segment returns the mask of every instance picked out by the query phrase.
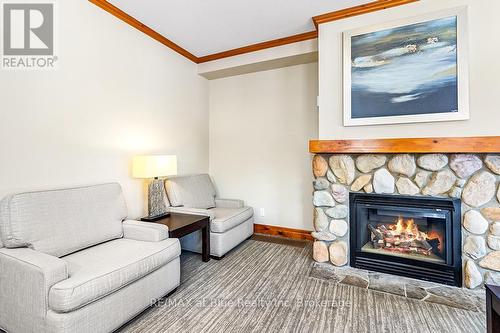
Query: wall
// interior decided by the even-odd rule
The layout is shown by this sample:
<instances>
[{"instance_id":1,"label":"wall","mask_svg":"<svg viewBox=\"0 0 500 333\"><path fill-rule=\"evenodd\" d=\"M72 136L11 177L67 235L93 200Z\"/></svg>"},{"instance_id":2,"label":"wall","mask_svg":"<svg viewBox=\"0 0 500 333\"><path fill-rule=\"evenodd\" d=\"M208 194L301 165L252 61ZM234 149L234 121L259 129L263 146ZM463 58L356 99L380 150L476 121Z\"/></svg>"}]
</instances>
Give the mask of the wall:
<instances>
[{"instance_id":1,"label":"wall","mask_svg":"<svg viewBox=\"0 0 500 333\"><path fill-rule=\"evenodd\" d=\"M214 80L209 82L210 98L209 106L210 118L210 172L222 197L243 199L249 205L255 208L257 223L309 230L312 230L311 186L312 176L310 170L311 157L308 151L308 140L317 137L317 64L313 63ZM265 217L260 216L260 208L265 208Z\"/></svg>"},{"instance_id":2,"label":"wall","mask_svg":"<svg viewBox=\"0 0 500 333\"><path fill-rule=\"evenodd\" d=\"M491 41L491 35L497 20L497 14L500 10L500 2L484 0L422 0L418 2L390 9L320 25L319 44L320 110L319 139L328 139L406 137L454 136L498 135L498 125L500 121L500 114L498 110L497 96L500 92L498 81L500 74L500 68L497 64L497 56L500 51L500 44ZM469 37L470 99L470 120L465 121L407 124L383 125L355 127L342 127L342 32L383 22L391 21L464 5L468 5Z\"/></svg>"},{"instance_id":3,"label":"wall","mask_svg":"<svg viewBox=\"0 0 500 333\"><path fill-rule=\"evenodd\" d=\"M163 153L178 155L180 173L204 172L208 171L208 82L197 76L197 66L87 1L57 1L59 56L58 70L52 71L2 71L0 75L0 94L1 98L0 117L0 197L11 192L117 181L123 185L131 217L141 216L145 208L143 201L143 181L130 178L130 160L134 154Z\"/></svg>"}]
</instances>

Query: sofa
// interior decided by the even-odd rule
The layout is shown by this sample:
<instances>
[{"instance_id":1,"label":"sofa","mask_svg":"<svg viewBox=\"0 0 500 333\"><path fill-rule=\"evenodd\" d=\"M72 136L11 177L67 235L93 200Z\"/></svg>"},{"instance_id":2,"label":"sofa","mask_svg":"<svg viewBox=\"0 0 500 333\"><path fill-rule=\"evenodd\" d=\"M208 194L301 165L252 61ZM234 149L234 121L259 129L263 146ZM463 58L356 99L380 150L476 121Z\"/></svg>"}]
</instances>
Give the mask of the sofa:
<instances>
[{"instance_id":1,"label":"sofa","mask_svg":"<svg viewBox=\"0 0 500 333\"><path fill-rule=\"evenodd\" d=\"M205 215L210 217L210 252L211 256L217 259L222 257L229 251L234 248L252 235L254 227L253 218L253 208L245 206L242 200L228 199L222 199L217 197L215 188L208 174L199 174L197 175L179 176L168 178L165 182L165 188L170 206L168 211L189 214ZM202 241L201 236L201 232L198 231L181 238L181 243L182 249L200 253Z\"/></svg>"},{"instance_id":2,"label":"sofa","mask_svg":"<svg viewBox=\"0 0 500 333\"><path fill-rule=\"evenodd\" d=\"M127 209L120 185L114 183L60 190L24 193L10 195L0 202L0 328L10 333L23 332L109 332L118 328L148 307L156 300L173 291L180 284L180 244L178 239L168 239L168 227L163 225L127 220Z\"/></svg>"}]
</instances>

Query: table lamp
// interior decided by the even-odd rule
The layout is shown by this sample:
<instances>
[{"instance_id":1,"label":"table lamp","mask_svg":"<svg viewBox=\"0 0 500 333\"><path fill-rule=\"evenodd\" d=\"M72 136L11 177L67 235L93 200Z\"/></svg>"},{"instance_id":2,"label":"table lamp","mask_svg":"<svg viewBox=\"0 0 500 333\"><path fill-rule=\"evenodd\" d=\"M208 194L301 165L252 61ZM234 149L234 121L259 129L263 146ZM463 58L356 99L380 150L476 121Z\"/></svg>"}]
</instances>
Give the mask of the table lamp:
<instances>
[{"instance_id":1,"label":"table lamp","mask_svg":"<svg viewBox=\"0 0 500 333\"><path fill-rule=\"evenodd\" d=\"M174 155L145 155L141 156L135 156L133 159L132 173L134 178L152 179L148 187L148 217L142 220L154 221L169 215L165 203L165 192L163 180L160 180L159 177L163 177L175 175L177 174L177 157Z\"/></svg>"}]
</instances>

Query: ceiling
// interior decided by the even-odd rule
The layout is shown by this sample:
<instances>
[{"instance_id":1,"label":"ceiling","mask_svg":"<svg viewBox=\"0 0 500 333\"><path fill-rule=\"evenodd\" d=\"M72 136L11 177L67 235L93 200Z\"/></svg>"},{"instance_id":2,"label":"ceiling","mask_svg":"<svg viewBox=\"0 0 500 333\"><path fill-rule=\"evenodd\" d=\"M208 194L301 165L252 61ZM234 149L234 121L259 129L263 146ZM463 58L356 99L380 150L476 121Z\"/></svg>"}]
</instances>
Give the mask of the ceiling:
<instances>
[{"instance_id":1,"label":"ceiling","mask_svg":"<svg viewBox=\"0 0 500 333\"><path fill-rule=\"evenodd\" d=\"M316 30L311 17L318 15L368 3L374 0L107 0L110 3L196 56L200 57L254 44L291 36Z\"/></svg>"}]
</instances>

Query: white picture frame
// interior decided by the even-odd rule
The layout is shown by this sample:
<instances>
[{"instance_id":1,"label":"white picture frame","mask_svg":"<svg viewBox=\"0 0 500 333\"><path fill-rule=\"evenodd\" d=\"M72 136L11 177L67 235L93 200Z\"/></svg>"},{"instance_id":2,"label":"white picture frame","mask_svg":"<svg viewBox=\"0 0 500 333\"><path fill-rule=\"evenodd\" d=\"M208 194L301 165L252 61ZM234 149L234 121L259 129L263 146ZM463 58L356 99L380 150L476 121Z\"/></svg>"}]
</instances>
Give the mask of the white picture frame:
<instances>
[{"instance_id":1,"label":"white picture frame","mask_svg":"<svg viewBox=\"0 0 500 333\"><path fill-rule=\"evenodd\" d=\"M466 120L470 118L469 109L469 83L468 50L467 7L463 6L437 12L380 24L370 26L347 31L343 33L343 102L344 126L357 126L386 124L409 123L428 122L451 121ZM454 17L456 17L456 82L458 110L438 113L427 113L368 117L352 116L352 69L353 63L351 55L351 42L353 37L398 28L420 23L424 23L441 19Z\"/></svg>"}]
</instances>

